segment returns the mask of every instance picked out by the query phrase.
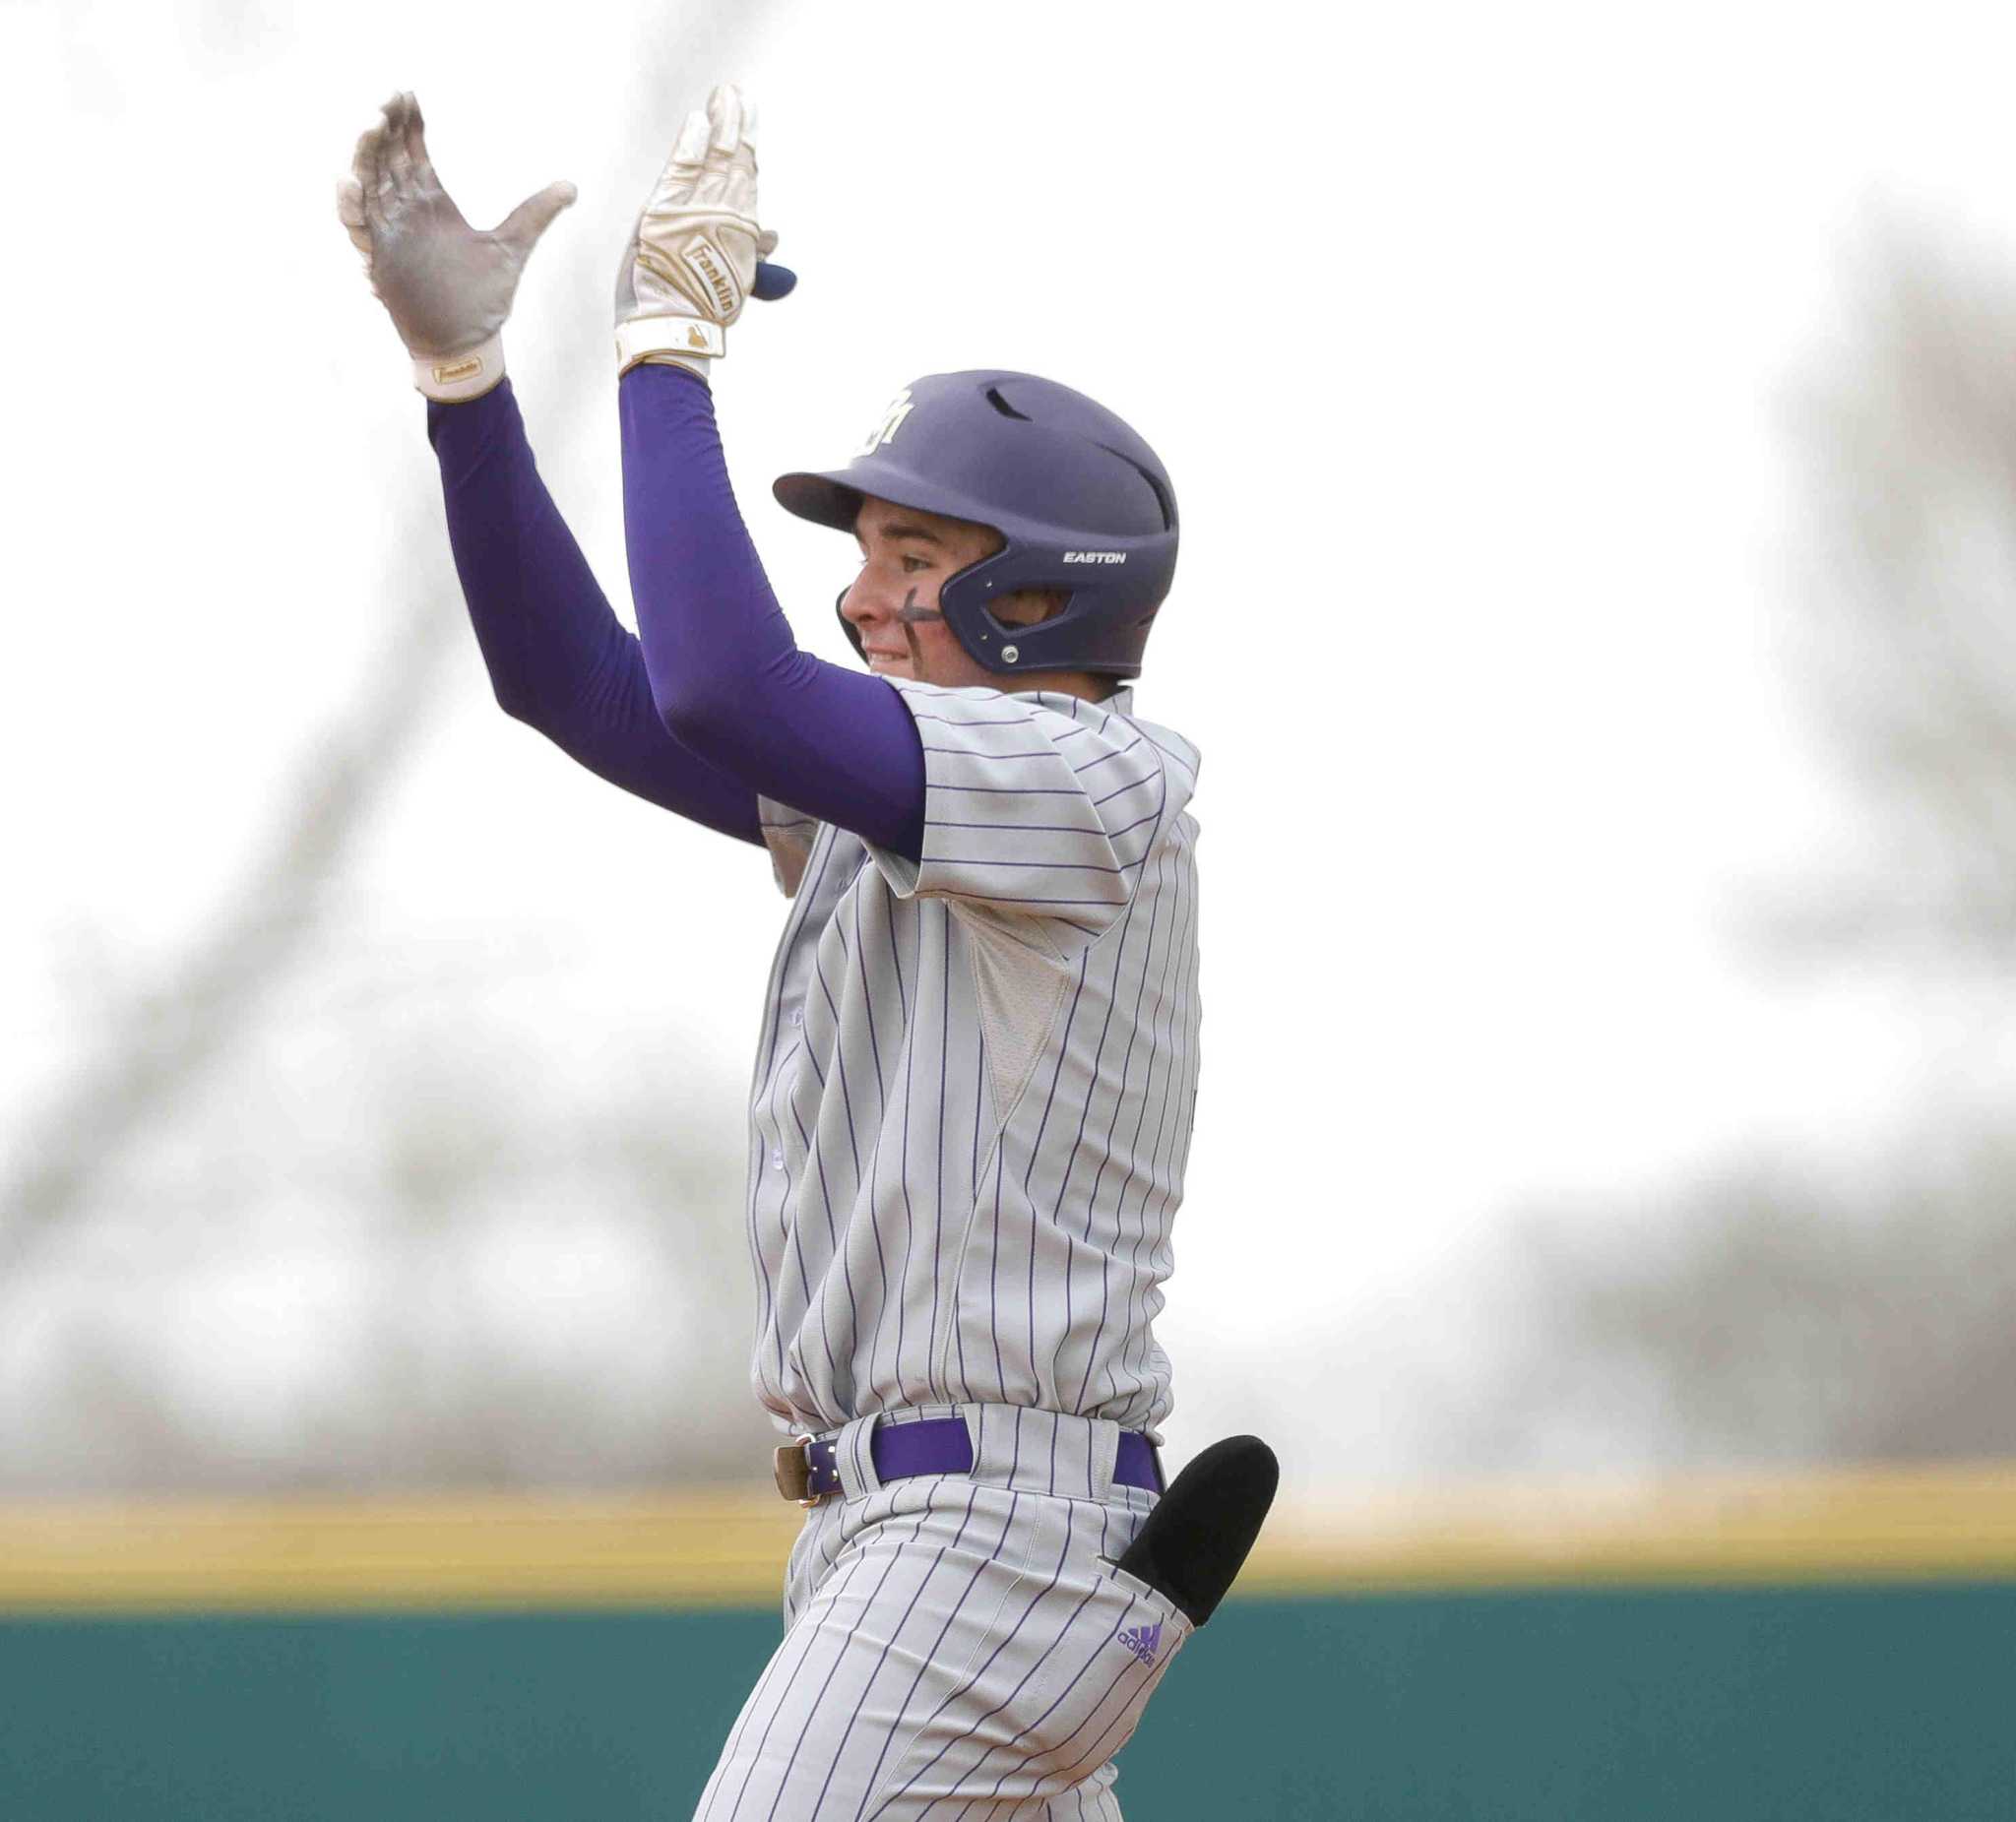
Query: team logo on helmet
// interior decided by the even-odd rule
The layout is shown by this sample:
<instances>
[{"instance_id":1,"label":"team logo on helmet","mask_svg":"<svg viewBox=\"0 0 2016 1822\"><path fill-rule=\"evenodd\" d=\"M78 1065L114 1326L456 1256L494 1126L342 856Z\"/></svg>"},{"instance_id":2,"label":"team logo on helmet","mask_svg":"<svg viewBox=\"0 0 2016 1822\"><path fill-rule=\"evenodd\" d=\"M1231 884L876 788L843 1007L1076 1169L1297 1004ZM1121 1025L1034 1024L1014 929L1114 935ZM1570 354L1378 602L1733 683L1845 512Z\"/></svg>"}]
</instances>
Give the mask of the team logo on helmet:
<instances>
[{"instance_id":1,"label":"team logo on helmet","mask_svg":"<svg viewBox=\"0 0 2016 1822\"><path fill-rule=\"evenodd\" d=\"M854 453L857 458L870 455L878 448L892 441L902 424L914 408L911 388L905 388L890 403L882 416L861 445Z\"/></svg>"}]
</instances>

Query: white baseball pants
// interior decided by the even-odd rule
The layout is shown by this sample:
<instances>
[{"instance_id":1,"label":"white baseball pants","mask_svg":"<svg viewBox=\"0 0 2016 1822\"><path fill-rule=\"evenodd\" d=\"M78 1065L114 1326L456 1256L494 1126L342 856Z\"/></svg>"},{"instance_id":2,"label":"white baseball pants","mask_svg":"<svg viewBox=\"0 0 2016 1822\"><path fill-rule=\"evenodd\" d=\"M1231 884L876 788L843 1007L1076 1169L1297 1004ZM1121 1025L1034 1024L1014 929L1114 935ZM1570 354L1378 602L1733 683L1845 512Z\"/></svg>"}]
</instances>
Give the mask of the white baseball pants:
<instances>
[{"instance_id":1,"label":"white baseball pants","mask_svg":"<svg viewBox=\"0 0 2016 1822\"><path fill-rule=\"evenodd\" d=\"M915 1820L1120 1822L1111 1756L1130 1738L1148 1699L1191 1628L1166 1598L1114 1567L1158 1496L1111 1482L1118 1425L1007 1406L963 1406L889 1414L884 1422L960 1413L976 1444L971 1475L917 1476L880 1485L867 1448L874 1417L847 1425L836 1449L844 1494L810 1511L789 1562L785 1609L788 1632L740 1714L695 1813L695 1822L904 1822Z\"/></svg>"}]
</instances>

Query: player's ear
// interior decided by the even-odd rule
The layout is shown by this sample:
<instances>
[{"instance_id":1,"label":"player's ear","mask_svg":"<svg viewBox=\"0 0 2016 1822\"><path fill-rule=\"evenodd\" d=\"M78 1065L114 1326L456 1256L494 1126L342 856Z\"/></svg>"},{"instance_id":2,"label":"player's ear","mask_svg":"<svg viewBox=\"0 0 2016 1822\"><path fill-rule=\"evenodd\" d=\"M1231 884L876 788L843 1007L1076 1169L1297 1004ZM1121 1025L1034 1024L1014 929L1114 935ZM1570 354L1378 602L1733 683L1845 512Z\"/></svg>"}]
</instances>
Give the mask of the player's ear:
<instances>
[{"instance_id":1,"label":"player's ear","mask_svg":"<svg viewBox=\"0 0 2016 1822\"><path fill-rule=\"evenodd\" d=\"M1060 614L1070 599L1069 592L1059 590L1033 589L1015 592L990 604L987 610L1001 630L1038 625Z\"/></svg>"}]
</instances>

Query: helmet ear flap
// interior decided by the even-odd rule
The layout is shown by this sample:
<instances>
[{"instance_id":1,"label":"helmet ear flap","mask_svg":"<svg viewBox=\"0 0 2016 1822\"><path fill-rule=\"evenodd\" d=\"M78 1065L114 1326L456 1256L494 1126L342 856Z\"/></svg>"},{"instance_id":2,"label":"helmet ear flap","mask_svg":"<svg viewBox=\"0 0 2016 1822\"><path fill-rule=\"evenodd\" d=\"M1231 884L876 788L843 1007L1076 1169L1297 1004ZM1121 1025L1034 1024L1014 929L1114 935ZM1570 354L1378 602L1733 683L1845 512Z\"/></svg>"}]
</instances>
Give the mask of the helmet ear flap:
<instances>
[{"instance_id":1,"label":"helmet ear flap","mask_svg":"<svg viewBox=\"0 0 2016 1822\"><path fill-rule=\"evenodd\" d=\"M849 591L844 589L836 597L836 614L857 656L865 662L866 659L865 650L858 630L844 612L844 604Z\"/></svg>"}]
</instances>

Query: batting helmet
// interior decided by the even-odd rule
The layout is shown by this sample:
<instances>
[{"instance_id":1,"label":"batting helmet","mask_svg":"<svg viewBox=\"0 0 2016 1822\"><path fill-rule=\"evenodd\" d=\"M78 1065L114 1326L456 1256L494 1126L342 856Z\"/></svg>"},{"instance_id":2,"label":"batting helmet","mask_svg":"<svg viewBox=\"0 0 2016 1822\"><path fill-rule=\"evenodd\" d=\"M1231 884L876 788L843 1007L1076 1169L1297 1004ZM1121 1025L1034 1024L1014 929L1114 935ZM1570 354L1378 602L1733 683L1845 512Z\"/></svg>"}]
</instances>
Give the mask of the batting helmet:
<instances>
[{"instance_id":1,"label":"batting helmet","mask_svg":"<svg viewBox=\"0 0 2016 1822\"><path fill-rule=\"evenodd\" d=\"M834 471L786 473L774 482L774 495L790 513L850 532L864 496L991 527L1006 540L1001 549L947 578L938 599L946 622L970 657L990 671L1081 670L1126 678L1138 676L1149 628L1173 580L1178 538L1176 502L1166 471L1148 444L1117 416L1076 391L1031 374L986 369L926 376L901 392L848 466ZM1056 590L1068 596L1063 610L1038 625L1006 625L989 613L989 602L1023 590ZM858 653L860 636L843 613L842 622Z\"/></svg>"}]
</instances>

